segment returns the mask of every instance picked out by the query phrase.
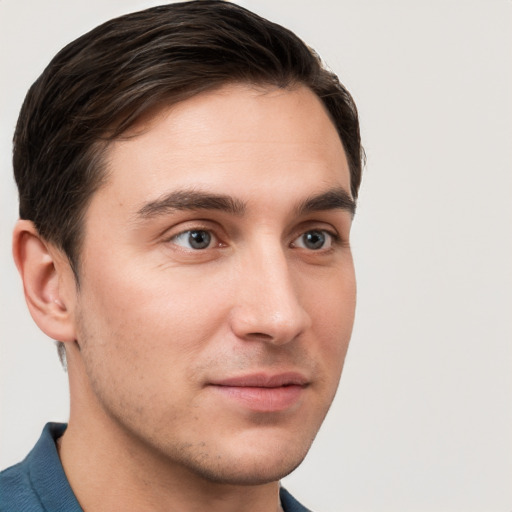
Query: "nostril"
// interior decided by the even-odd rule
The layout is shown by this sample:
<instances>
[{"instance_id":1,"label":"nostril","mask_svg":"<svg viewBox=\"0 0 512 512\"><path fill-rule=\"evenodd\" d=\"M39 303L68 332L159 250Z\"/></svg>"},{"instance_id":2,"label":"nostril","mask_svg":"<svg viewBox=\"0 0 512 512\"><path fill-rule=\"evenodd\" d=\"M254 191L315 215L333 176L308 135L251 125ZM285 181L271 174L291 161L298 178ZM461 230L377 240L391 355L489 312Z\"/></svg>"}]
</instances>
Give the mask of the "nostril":
<instances>
[{"instance_id":1,"label":"nostril","mask_svg":"<svg viewBox=\"0 0 512 512\"><path fill-rule=\"evenodd\" d=\"M268 341L273 339L274 338L270 335L265 333L260 332L256 332L252 333L247 333L246 338L250 339Z\"/></svg>"}]
</instances>

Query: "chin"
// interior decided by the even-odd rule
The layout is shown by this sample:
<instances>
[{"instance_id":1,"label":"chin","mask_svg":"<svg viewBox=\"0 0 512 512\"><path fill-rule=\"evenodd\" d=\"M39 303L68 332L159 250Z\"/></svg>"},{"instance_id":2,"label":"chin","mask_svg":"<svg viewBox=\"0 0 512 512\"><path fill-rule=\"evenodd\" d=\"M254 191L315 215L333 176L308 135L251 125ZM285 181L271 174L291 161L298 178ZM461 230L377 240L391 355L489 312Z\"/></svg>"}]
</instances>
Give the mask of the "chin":
<instances>
[{"instance_id":1,"label":"chin","mask_svg":"<svg viewBox=\"0 0 512 512\"><path fill-rule=\"evenodd\" d=\"M249 460L245 458L223 464L220 460L214 464L203 464L190 468L207 481L214 483L229 485L240 485L251 486L262 485L278 481L288 475L300 465L306 454L305 452L303 456L290 458L286 455L282 458L278 460L268 461L266 457L253 460Z\"/></svg>"},{"instance_id":2,"label":"chin","mask_svg":"<svg viewBox=\"0 0 512 512\"><path fill-rule=\"evenodd\" d=\"M235 443L222 449L210 450L205 449L199 453L188 453L189 457L182 459L182 464L197 475L210 482L231 485L261 485L278 481L289 474L299 466L307 455L313 439L297 439L294 435L282 442L267 439L263 437L252 443L248 439L244 446L237 447Z\"/></svg>"}]
</instances>

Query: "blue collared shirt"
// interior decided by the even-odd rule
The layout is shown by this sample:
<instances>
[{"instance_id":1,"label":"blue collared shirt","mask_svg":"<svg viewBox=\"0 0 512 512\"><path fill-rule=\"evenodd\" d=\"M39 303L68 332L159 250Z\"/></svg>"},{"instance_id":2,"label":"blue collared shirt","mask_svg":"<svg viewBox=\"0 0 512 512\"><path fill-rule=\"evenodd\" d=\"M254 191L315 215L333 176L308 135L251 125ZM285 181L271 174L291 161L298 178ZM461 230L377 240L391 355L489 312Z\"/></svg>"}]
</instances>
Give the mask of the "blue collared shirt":
<instances>
[{"instance_id":1,"label":"blue collared shirt","mask_svg":"<svg viewBox=\"0 0 512 512\"><path fill-rule=\"evenodd\" d=\"M0 473L0 512L83 512L70 486L65 474L58 455L55 442L62 435L66 428L66 424L54 423L49 423L44 427L41 437L27 457L21 462L5 470ZM310 512L293 498L282 486L279 493L284 512Z\"/></svg>"}]
</instances>

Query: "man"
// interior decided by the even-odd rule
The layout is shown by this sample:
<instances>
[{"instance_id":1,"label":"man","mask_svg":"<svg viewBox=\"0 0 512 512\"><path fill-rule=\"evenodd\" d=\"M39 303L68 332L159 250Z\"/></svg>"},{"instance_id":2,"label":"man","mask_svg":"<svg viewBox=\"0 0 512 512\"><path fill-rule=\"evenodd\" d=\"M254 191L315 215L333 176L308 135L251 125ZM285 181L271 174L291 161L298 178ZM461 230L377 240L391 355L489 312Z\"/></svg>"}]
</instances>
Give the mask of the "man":
<instances>
[{"instance_id":1,"label":"man","mask_svg":"<svg viewBox=\"0 0 512 512\"><path fill-rule=\"evenodd\" d=\"M0 510L35 510L296 511L307 510L279 486L279 480L298 466L305 456L334 398L351 332L355 305L355 281L349 238L361 175L361 148L356 107L347 91L294 34L233 4L209 0L153 8L107 22L63 48L31 88L22 107L14 139L14 169L20 196L20 219L14 231L13 250L31 314L42 331L59 342L59 352L68 369L70 388L69 425L47 424L37 445L23 462L2 472Z\"/></svg>"}]
</instances>

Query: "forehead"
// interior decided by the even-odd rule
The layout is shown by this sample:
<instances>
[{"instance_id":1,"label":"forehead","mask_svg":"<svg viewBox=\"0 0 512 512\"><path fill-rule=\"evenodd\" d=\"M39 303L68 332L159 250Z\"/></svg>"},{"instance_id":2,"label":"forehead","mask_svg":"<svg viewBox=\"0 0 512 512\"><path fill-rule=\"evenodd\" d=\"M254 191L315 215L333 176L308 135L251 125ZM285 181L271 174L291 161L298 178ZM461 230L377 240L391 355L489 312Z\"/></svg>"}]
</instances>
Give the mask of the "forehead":
<instances>
[{"instance_id":1,"label":"forehead","mask_svg":"<svg viewBox=\"0 0 512 512\"><path fill-rule=\"evenodd\" d=\"M350 191L350 180L346 158L339 136L320 99L306 87L287 89L255 87L237 84L201 94L170 107L162 107L144 118L120 139L113 142L107 151L108 180L97 195L104 193L116 194L120 202L136 203L143 196L167 191L169 187L182 188L196 187L211 189L220 188L223 193L243 194L249 190L256 191L270 182L277 187L286 187L290 180L299 180L320 186L326 181Z\"/></svg>"}]
</instances>

